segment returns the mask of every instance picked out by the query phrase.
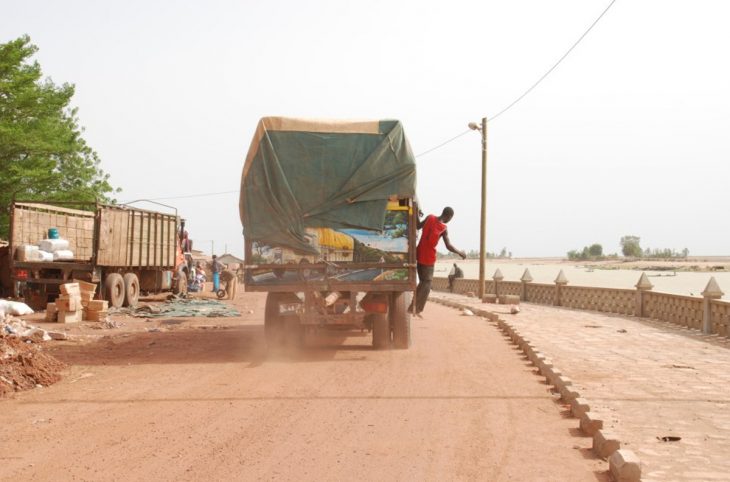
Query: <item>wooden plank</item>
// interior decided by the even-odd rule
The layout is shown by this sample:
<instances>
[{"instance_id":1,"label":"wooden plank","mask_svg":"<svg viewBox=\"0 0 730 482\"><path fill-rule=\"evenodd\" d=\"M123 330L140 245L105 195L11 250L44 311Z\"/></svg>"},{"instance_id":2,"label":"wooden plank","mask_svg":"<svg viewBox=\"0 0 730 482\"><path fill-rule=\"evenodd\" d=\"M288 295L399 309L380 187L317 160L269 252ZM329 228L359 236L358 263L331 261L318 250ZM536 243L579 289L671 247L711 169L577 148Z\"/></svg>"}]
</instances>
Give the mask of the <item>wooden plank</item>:
<instances>
[{"instance_id":1,"label":"wooden plank","mask_svg":"<svg viewBox=\"0 0 730 482\"><path fill-rule=\"evenodd\" d=\"M94 213L90 211L86 211L61 207L59 206L46 204L36 203L23 203L20 202L16 203L16 207L22 207L31 209L36 210L41 210L50 212L54 212L70 214L77 216L88 217L94 217Z\"/></svg>"},{"instance_id":2,"label":"wooden plank","mask_svg":"<svg viewBox=\"0 0 730 482\"><path fill-rule=\"evenodd\" d=\"M114 219L114 233L112 251L114 255L114 266L121 266L121 260L119 254L119 252L123 243L123 229L121 213L120 211L114 211L113 217Z\"/></svg>"},{"instance_id":3,"label":"wooden plank","mask_svg":"<svg viewBox=\"0 0 730 482\"><path fill-rule=\"evenodd\" d=\"M146 238L144 242L145 252L146 250L146 256L144 266L150 266L151 244L152 222L152 214L147 212L147 225Z\"/></svg>"},{"instance_id":4,"label":"wooden plank","mask_svg":"<svg viewBox=\"0 0 730 482\"><path fill-rule=\"evenodd\" d=\"M170 250L168 260L168 266L175 266L177 261L177 245L178 241L177 230L177 218L170 218L170 243L169 241Z\"/></svg>"},{"instance_id":5,"label":"wooden plank","mask_svg":"<svg viewBox=\"0 0 730 482\"><path fill-rule=\"evenodd\" d=\"M152 258L152 262L151 266L156 266L157 260L157 253L158 231L158 213L154 213L152 220L153 228L152 245L153 251Z\"/></svg>"},{"instance_id":6,"label":"wooden plank","mask_svg":"<svg viewBox=\"0 0 730 482\"><path fill-rule=\"evenodd\" d=\"M142 242L144 234L145 225L144 224L144 214L140 212L139 217L139 227L140 225L138 239L136 242L136 247L138 254L137 266L142 266L142 257L143 255Z\"/></svg>"},{"instance_id":7,"label":"wooden plank","mask_svg":"<svg viewBox=\"0 0 730 482\"><path fill-rule=\"evenodd\" d=\"M134 260L133 254L134 252L134 241L135 229L136 213L132 211L130 218L130 229L128 247L127 259L127 263L129 266L133 266Z\"/></svg>"},{"instance_id":8,"label":"wooden plank","mask_svg":"<svg viewBox=\"0 0 730 482\"><path fill-rule=\"evenodd\" d=\"M119 266L128 266L128 252L130 232L129 231L130 217L131 211L118 211L121 217L122 231L120 235Z\"/></svg>"},{"instance_id":9,"label":"wooden plank","mask_svg":"<svg viewBox=\"0 0 730 482\"><path fill-rule=\"evenodd\" d=\"M101 212L99 218L99 232L97 242L97 259L96 261L98 265L104 266L108 264L106 261L106 256L108 241L108 220Z\"/></svg>"}]
</instances>

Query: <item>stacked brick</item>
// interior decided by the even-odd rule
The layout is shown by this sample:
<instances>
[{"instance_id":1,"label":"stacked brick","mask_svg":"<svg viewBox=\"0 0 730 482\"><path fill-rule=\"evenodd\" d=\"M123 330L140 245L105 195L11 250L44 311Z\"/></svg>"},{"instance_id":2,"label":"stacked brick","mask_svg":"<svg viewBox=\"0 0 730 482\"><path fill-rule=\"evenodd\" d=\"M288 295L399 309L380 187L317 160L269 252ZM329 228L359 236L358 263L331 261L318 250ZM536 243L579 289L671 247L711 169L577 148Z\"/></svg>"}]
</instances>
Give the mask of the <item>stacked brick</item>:
<instances>
[{"instance_id":1,"label":"stacked brick","mask_svg":"<svg viewBox=\"0 0 730 482\"><path fill-rule=\"evenodd\" d=\"M56 321L60 323L73 323L85 320L92 321L102 321L106 319L108 314L108 302L105 300L94 300L96 284L82 281L75 281L73 282L60 285L61 294L57 298L55 302L47 305L46 317L47 321Z\"/></svg>"}]
</instances>

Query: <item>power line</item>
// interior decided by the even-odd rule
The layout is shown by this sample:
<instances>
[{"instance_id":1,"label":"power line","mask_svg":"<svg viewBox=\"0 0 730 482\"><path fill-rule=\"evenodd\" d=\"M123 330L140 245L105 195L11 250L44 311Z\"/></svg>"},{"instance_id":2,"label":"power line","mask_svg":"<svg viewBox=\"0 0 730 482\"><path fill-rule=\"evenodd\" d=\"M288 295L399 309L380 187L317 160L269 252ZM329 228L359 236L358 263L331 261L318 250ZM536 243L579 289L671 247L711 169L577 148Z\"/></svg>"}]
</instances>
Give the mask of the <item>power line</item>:
<instances>
[{"instance_id":1,"label":"power line","mask_svg":"<svg viewBox=\"0 0 730 482\"><path fill-rule=\"evenodd\" d=\"M445 141L438 145L418 154L414 157L420 157L438 149L461 137L471 131L468 129L463 132Z\"/></svg>"},{"instance_id":2,"label":"power line","mask_svg":"<svg viewBox=\"0 0 730 482\"><path fill-rule=\"evenodd\" d=\"M595 26L614 4L616 0L612 0L609 4L584 32L561 57L534 83L524 92L512 102L496 114L487 118L489 123L510 109L525 97L533 90L551 73L555 70L558 66L577 46ZM205 197L224 194L237 193L241 191L230 191L194 194L182 196L162 197L149 199L155 201L164 200L185 199L190 198ZM416 155L415 157L420 157L430 153L444 146L469 133L472 129L468 129L431 148Z\"/></svg>"},{"instance_id":3,"label":"power line","mask_svg":"<svg viewBox=\"0 0 730 482\"><path fill-rule=\"evenodd\" d=\"M511 108L531 92L538 85L553 71L557 68L557 67L587 35L600 20L605 15L615 2L617 0L612 0L609 4L587 29L565 53L559 59L550 69L546 72L530 87L521 95L506 107L493 116L488 117L488 122L492 121Z\"/></svg>"},{"instance_id":4,"label":"power line","mask_svg":"<svg viewBox=\"0 0 730 482\"><path fill-rule=\"evenodd\" d=\"M496 114L488 118L487 122L491 122L515 105L525 97L543 81L548 75L554 71L557 67L575 48L586 36L609 10L616 0L612 0L609 4L587 29L574 43L558 60L558 61L524 92L512 102ZM416 157L422 156L438 149L448 144L469 132L469 129L445 141L440 144L417 155Z\"/></svg>"}]
</instances>

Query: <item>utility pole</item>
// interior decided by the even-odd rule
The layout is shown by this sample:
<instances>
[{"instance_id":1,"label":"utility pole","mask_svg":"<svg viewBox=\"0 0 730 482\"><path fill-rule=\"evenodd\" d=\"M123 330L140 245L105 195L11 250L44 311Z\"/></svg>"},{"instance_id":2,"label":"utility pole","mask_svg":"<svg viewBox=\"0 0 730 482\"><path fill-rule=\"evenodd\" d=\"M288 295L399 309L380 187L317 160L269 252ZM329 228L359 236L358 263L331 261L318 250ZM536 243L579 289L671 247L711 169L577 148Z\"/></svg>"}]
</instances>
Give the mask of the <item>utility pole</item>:
<instances>
[{"instance_id":1,"label":"utility pole","mask_svg":"<svg viewBox=\"0 0 730 482\"><path fill-rule=\"evenodd\" d=\"M211 255L215 254L214 244L214 240L211 240Z\"/></svg>"},{"instance_id":2,"label":"utility pole","mask_svg":"<svg viewBox=\"0 0 730 482\"><path fill-rule=\"evenodd\" d=\"M480 252L479 275L478 295L480 299L483 299L485 288L485 271L486 249L486 201L487 179L487 118L483 117L480 125L473 122L469 124L469 128L473 130L477 130L481 129L482 157L481 201L480 238Z\"/></svg>"},{"instance_id":3,"label":"utility pole","mask_svg":"<svg viewBox=\"0 0 730 482\"><path fill-rule=\"evenodd\" d=\"M481 212L480 235L480 253L479 282L478 295L480 299L483 299L485 288L485 269L486 247L486 201L487 179L487 118L483 117L481 126L482 146L482 169L481 192Z\"/></svg>"}]
</instances>

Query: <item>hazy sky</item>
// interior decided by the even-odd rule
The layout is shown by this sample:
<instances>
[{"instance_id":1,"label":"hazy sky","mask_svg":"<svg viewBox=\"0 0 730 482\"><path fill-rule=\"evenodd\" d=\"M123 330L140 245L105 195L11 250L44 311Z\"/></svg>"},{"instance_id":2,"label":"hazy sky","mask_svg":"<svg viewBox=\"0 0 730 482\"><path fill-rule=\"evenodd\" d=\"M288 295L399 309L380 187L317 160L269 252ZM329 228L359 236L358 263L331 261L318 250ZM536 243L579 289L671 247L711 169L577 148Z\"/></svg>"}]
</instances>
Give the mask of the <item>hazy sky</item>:
<instances>
[{"instance_id":1,"label":"hazy sky","mask_svg":"<svg viewBox=\"0 0 730 482\"><path fill-rule=\"evenodd\" d=\"M52 81L76 84L75 104L89 144L98 152L113 184L124 189L117 199L162 198L238 190L244 157L259 117L269 115L340 118L400 118L416 154L464 131L469 122L497 113L541 76L574 43L610 0L456 1L169 1L1 1L0 42L28 33L40 50L36 58ZM544 82L512 109L489 124L488 251L506 248L517 256L564 255L566 251L599 241L607 252L617 251L621 235L638 234L644 247L689 248L692 255L730 254L727 212L730 202L730 65L728 61L730 1L618 0L592 32ZM449 228L452 243L467 250L479 247L480 139L474 131L438 150L418 158L418 191L425 212L438 212L447 204L457 213ZM198 248L227 250L242 255L237 192L206 197L163 200L178 207Z\"/></svg>"}]
</instances>

